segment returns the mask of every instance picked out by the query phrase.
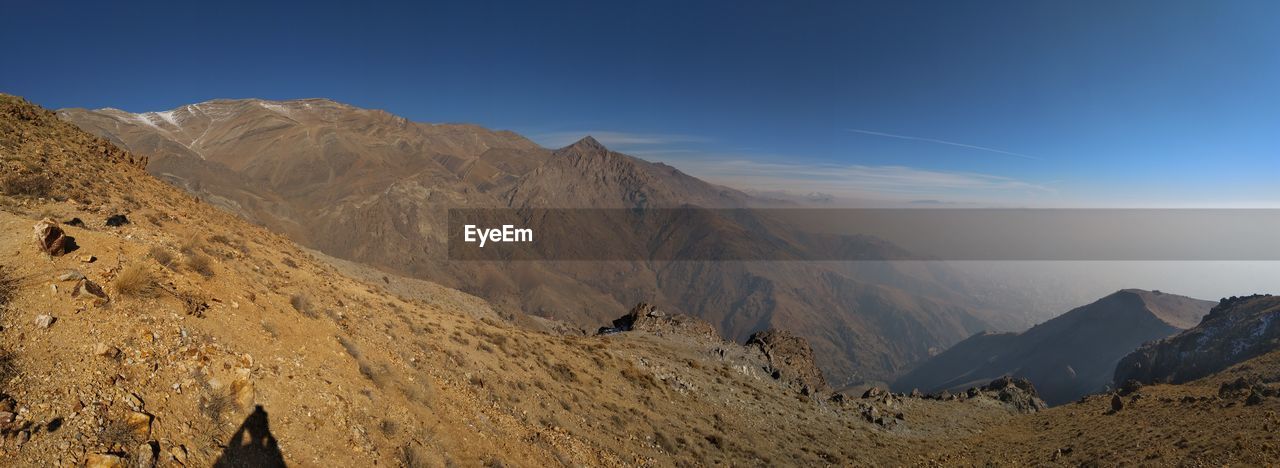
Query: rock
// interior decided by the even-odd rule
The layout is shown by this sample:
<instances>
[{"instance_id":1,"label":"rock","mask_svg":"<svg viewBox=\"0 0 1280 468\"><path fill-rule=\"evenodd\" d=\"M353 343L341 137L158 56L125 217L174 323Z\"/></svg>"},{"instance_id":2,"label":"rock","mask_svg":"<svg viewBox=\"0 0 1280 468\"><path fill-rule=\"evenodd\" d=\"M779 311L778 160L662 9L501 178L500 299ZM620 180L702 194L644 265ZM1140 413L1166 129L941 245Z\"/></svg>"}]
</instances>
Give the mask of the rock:
<instances>
[{"instance_id":1,"label":"rock","mask_svg":"<svg viewBox=\"0 0 1280 468\"><path fill-rule=\"evenodd\" d=\"M84 228L85 226L84 222L78 217L74 217L63 224L68 226L72 226L77 227Z\"/></svg>"},{"instance_id":2,"label":"rock","mask_svg":"<svg viewBox=\"0 0 1280 468\"><path fill-rule=\"evenodd\" d=\"M249 369L241 369L238 376L232 382L230 388L231 395L238 406L243 407L248 407L253 406L255 396L254 387L249 378Z\"/></svg>"},{"instance_id":3,"label":"rock","mask_svg":"<svg viewBox=\"0 0 1280 468\"><path fill-rule=\"evenodd\" d=\"M103 357L112 358L116 357L119 353L119 349L113 346L108 345L104 343L98 343L95 347L93 351L95 355Z\"/></svg>"},{"instance_id":4,"label":"rock","mask_svg":"<svg viewBox=\"0 0 1280 468\"><path fill-rule=\"evenodd\" d=\"M866 399L874 399L883 397L887 395L887 391L877 387L872 387L865 391L861 398Z\"/></svg>"},{"instance_id":5,"label":"rock","mask_svg":"<svg viewBox=\"0 0 1280 468\"><path fill-rule=\"evenodd\" d=\"M1048 407L1040 397L1029 379L1004 376L993 381L981 389L971 388L968 395L972 398L984 395L994 398L1018 412L1025 413L1037 412Z\"/></svg>"},{"instance_id":6,"label":"rock","mask_svg":"<svg viewBox=\"0 0 1280 468\"><path fill-rule=\"evenodd\" d=\"M16 416L13 412L9 411L0 411L0 424L7 424L13 422Z\"/></svg>"},{"instance_id":7,"label":"rock","mask_svg":"<svg viewBox=\"0 0 1280 468\"><path fill-rule=\"evenodd\" d=\"M74 249L74 238L66 235L57 222L48 218L46 218L34 225L34 237L37 244L41 251L52 256L60 256Z\"/></svg>"},{"instance_id":8,"label":"rock","mask_svg":"<svg viewBox=\"0 0 1280 468\"><path fill-rule=\"evenodd\" d=\"M187 455L187 451L184 446L180 445L170 448L168 451L169 456L176 462L182 465L186 465L188 461Z\"/></svg>"},{"instance_id":9,"label":"rock","mask_svg":"<svg viewBox=\"0 0 1280 468\"><path fill-rule=\"evenodd\" d=\"M127 405L132 409L136 411L142 411L144 402L135 394L131 393L126 393L124 398Z\"/></svg>"},{"instance_id":10,"label":"rock","mask_svg":"<svg viewBox=\"0 0 1280 468\"><path fill-rule=\"evenodd\" d=\"M1128 379L1121 385L1117 392L1120 396L1127 396L1131 394L1136 392L1142 388L1143 384L1139 381L1135 379Z\"/></svg>"},{"instance_id":11,"label":"rock","mask_svg":"<svg viewBox=\"0 0 1280 468\"><path fill-rule=\"evenodd\" d=\"M1261 404L1263 401L1263 397L1262 393L1256 390L1252 390L1245 401L1245 406L1253 406Z\"/></svg>"},{"instance_id":12,"label":"rock","mask_svg":"<svg viewBox=\"0 0 1280 468\"><path fill-rule=\"evenodd\" d=\"M1123 399L1117 394L1113 394L1111 401L1111 413L1115 413L1120 411L1123 409L1124 405Z\"/></svg>"},{"instance_id":13,"label":"rock","mask_svg":"<svg viewBox=\"0 0 1280 468\"><path fill-rule=\"evenodd\" d=\"M139 439L146 439L150 437L151 431L151 424L154 417L149 414L137 411L131 411L126 415L125 422L131 433Z\"/></svg>"},{"instance_id":14,"label":"rock","mask_svg":"<svg viewBox=\"0 0 1280 468\"><path fill-rule=\"evenodd\" d=\"M50 327L56 320L56 318L50 315L42 314L38 315L35 321L35 325L39 328L46 329Z\"/></svg>"},{"instance_id":15,"label":"rock","mask_svg":"<svg viewBox=\"0 0 1280 468\"><path fill-rule=\"evenodd\" d=\"M159 444L154 441L149 441L138 446L135 453L133 466L136 468L151 468L156 466L159 450Z\"/></svg>"},{"instance_id":16,"label":"rock","mask_svg":"<svg viewBox=\"0 0 1280 468\"><path fill-rule=\"evenodd\" d=\"M715 327L703 320L682 314L668 314L650 303L640 302L627 314L612 321L612 327L602 327L596 331L598 335L606 335L630 331L645 331L655 333L676 333L689 336L699 337L715 341L721 341L721 337Z\"/></svg>"},{"instance_id":17,"label":"rock","mask_svg":"<svg viewBox=\"0 0 1280 468\"><path fill-rule=\"evenodd\" d=\"M921 398L922 394L920 390L918 389L914 389L910 392L909 396L912 398Z\"/></svg>"},{"instance_id":18,"label":"rock","mask_svg":"<svg viewBox=\"0 0 1280 468\"><path fill-rule=\"evenodd\" d=\"M817 367L812 348L805 339L785 330L771 329L752 334L745 346L755 347L763 354L769 365L769 372L780 374L779 378L785 376L788 384L801 389L808 387L811 392L823 391L828 388L821 370Z\"/></svg>"},{"instance_id":19,"label":"rock","mask_svg":"<svg viewBox=\"0 0 1280 468\"><path fill-rule=\"evenodd\" d=\"M86 278L81 278L76 284L72 292L72 297L82 297L90 299L95 303L104 303L110 301L102 287Z\"/></svg>"},{"instance_id":20,"label":"rock","mask_svg":"<svg viewBox=\"0 0 1280 468\"><path fill-rule=\"evenodd\" d=\"M79 257L79 260L83 263L91 263L95 262L97 258L95 256L91 255L84 255Z\"/></svg>"},{"instance_id":21,"label":"rock","mask_svg":"<svg viewBox=\"0 0 1280 468\"><path fill-rule=\"evenodd\" d=\"M124 459L118 456L110 454L105 454L95 453L86 455L84 464L85 468L126 468Z\"/></svg>"},{"instance_id":22,"label":"rock","mask_svg":"<svg viewBox=\"0 0 1280 468\"><path fill-rule=\"evenodd\" d=\"M85 276L80 272L76 270L69 270L56 277L60 281L77 281L85 278Z\"/></svg>"},{"instance_id":23,"label":"rock","mask_svg":"<svg viewBox=\"0 0 1280 468\"><path fill-rule=\"evenodd\" d=\"M121 226L125 224L129 224L130 222L126 216L122 214L116 214L107 218L105 225L111 227L117 227Z\"/></svg>"}]
</instances>

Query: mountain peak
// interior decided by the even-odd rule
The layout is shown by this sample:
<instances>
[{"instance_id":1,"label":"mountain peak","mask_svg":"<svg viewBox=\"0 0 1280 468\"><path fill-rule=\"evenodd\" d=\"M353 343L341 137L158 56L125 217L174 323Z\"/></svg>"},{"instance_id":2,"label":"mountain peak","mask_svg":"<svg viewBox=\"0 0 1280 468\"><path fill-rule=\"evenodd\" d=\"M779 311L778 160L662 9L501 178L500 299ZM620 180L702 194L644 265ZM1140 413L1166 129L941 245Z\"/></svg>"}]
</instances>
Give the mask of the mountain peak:
<instances>
[{"instance_id":1,"label":"mountain peak","mask_svg":"<svg viewBox=\"0 0 1280 468\"><path fill-rule=\"evenodd\" d=\"M574 149L592 153L603 152L607 152L610 150L590 135L587 135L576 142L564 148L565 150Z\"/></svg>"}]
</instances>

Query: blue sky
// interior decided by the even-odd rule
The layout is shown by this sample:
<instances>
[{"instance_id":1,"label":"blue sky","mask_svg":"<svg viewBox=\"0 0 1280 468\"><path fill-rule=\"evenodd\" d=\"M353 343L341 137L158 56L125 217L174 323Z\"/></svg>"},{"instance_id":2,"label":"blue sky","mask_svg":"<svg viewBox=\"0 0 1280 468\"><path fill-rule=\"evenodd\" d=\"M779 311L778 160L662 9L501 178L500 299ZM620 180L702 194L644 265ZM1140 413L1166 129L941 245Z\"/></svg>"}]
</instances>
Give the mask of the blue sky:
<instances>
[{"instance_id":1,"label":"blue sky","mask_svg":"<svg viewBox=\"0 0 1280 468\"><path fill-rule=\"evenodd\" d=\"M183 5L137 2L8 2L0 35L6 48L0 91L22 95L47 107L115 107L133 111L161 110L213 98L256 97L275 99L321 97L389 111L419 121L469 122L517 131L551 147L590 132L612 147L738 187L900 200L947 200L1055 206L1280 206L1280 3L1267 1L983 2L472 2L402 5L310 2Z\"/></svg>"}]
</instances>

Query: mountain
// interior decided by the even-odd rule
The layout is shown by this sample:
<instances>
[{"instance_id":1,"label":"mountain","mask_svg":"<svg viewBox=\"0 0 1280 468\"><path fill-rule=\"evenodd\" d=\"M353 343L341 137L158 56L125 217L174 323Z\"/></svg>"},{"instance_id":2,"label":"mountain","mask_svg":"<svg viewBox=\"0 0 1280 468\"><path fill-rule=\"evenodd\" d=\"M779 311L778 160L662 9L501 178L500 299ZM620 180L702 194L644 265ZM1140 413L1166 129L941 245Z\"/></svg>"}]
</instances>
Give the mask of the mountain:
<instances>
[{"instance_id":1,"label":"mountain","mask_svg":"<svg viewBox=\"0 0 1280 468\"><path fill-rule=\"evenodd\" d=\"M667 262L673 248L693 252L804 252L814 249L838 249L875 258L893 247L863 238L810 235L749 212L736 217L706 211L703 218L668 224L682 228L658 239L633 228L638 221L661 226L665 220L621 211L608 218L541 220L534 230L596 229L615 241L599 251L639 251L635 257L651 261L605 262L450 262L446 260L445 210L464 207L535 208L733 208L775 206L779 203L702 181L670 166L611 151L590 136L561 149L547 150L515 134L472 126L416 123L382 112L321 100L273 101L249 99L212 101L161 112L133 114L117 110L63 109L58 116L150 159L148 171L206 200L327 254L407 276L429 280L485 298L507 319L528 315L564 321L593 330L642 300L708 320L724 335L738 341L766 328L785 327L809 340L834 386L890 379L903 370L981 329L1017 329L1025 325L1016 313L978 302L941 267L869 262L853 265L746 262ZM727 229L753 233L757 240L734 243L703 234Z\"/></svg>"},{"instance_id":2,"label":"mountain","mask_svg":"<svg viewBox=\"0 0 1280 468\"><path fill-rule=\"evenodd\" d=\"M1182 383L1217 373L1234 365L1280 349L1280 299L1266 294L1242 297L1223 298L1197 325L1174 336L1146 344L1124 357L1115 368L1114 381L1122 384L1132 379L1142 383L1164 382Z\"/></svg>"},{"instance_id":3,"label":"mountain","mask_svg":"<svg viewBox=\"0 0 1280 468\"><path fill-rule=\"evenodd\" d=\"M1123 357L1144 343L1170 336L1193 326L1213 306L1212 302L1159 292L1130 289L1117 292L1088 305L1077 308L1021 333L984 333L975 335L927 361L894 382L894 388L909 390L918 388L924 391L957 390L1003 375L1011 375L1030 379L1048 404L1057 405L1076 400L1081 396L1105 390L1111 382L1116 363Z\"/></svg>"},{"instance_id":4,"label":"mountain","mask_svg":"<svg viewBox=\"0 0 1280 468\"><path fill-rule=\"evenodd\" d=\"M862 397L824 390L810 360L822 356L794 335L769 330L747 346L709 335L710 325L644 304L627 314L631 330L598 337L543 332L504 320L486 301L458 291L319 254L158 180L141 169L148 161L57 119L53 114L12 96L0 95L0 253L0 466L420 466L827 465L1162 464L1179 465L1268 464L1280 457L1280 448L1270 441L1280 400L1274 392L1280 352L1270 352L1211 376L1179 385L1149 385L1130 394L1117 412L1111 397L1091 397L1075 405L1036 411L1034 387L1015 379L1000 379L957 395L924 397L869 391ZM1221 392L1243 378L1262 381L1257 398Z\"/></svg>"}]
</instances>

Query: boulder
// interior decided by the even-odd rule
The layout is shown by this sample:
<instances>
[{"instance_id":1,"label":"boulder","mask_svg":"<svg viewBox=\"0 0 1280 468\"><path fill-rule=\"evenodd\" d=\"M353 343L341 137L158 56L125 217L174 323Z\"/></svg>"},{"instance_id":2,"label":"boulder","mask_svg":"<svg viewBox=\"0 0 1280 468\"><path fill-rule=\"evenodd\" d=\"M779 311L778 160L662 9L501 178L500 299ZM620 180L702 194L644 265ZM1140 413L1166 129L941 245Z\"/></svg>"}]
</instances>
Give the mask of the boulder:
<instances>
[{"instance_id":1,"label":"boulder","mask_svg":"<svg viewBox=\"0 0 1280 468\"><path fill-rule=\"evenodd\" d=\"M125 460L121 457L113 454L97 453L86 455L84 464L85 468L126 468Z\"/></svg>"},{"instance_id":2,"label":"boulder","mask_svg":"<svg viewBox=\"0 0 1280 468\"><path fill-rule=\"evenodd\" d=\"M88 299L96 303L104 303L109 301L109 298L101 286L85 278L81 278L77 282L72 292L72 297Z\"/></svg>"},{"instance_id":3,"label":"boulder","mask_svg":"<svg viewBox=\"0 0 1280 468\"><path fill-rule=\"evenodd\" d=\"M113 346L108 345L104 343L99 343L95 345L93 352L96 356L106 357L109 358L113 358L119 355L119 349Z\"/></svg>"},{"instance_id":4,"label":"boulder","mask_svg":"<svg viewBox=\"0 0 1280 468\"><path fill-rule=\"evenodd\" d=\"M866 390L863 394L861 398L866 399L875 399L882 398L888 395L887 391L877 387L871 387Z\"/></svg>"},{"instance_id":5,"label":"boulder","mask_svg":"<svg viewBox=\"0 0 1280 468\"><path fill-rule=\"evenodd\" d=\"M56 277L60 281L78 281L86 277L80 272L76 270L69 270Z\"/></svg>"},{"instance_id":6,"label":"boulder","mask_svg":"<svg viewBox=\"0 0 1280 468\"><path fill-rule=\"evenodd\" d=\"M807 340L785 330L771 329L752 334L745 345L757 348L764 356L769 366L767 370L777 379L783 380L799 389L806 389L810 392L827 390L827 384L821 371L816 364L813 351Z\"/></svg>"},{"instance_id":7,"label":"boulder","mask_svg":"<svg viewBox=\"0 0 1280 468\"><path fill-rule=\"evenodd\" d=\"M139 439L145 440L149 438L151 433L151 427L153 416L144 412L134 411L130 411L126 416L125 423L132 435Z\"/></svg>"},{"instance_id":8,"label":"boulder","mask_svg":"<svg viewBox=\"0 0 1280 468\"><path fill-rule=\"evenodd\" d=\"M1143 385L1141 382L1135 379L1128 379L1118 389L1117 393L1122 396L1127 396L1131 394L1135 393L1141 389Z\"/></svg>"},{"instance_id":9,"label":"boulder","mask_svg":"<svg viewBox=\"0 0 1280 468\"><path fill-rule=\"evenodd\" d=\"M46 329L50 327L56 320L52 315L42 314L36 317L35 324L38 328Z\"/></svg>"},{"instance_id":10,"label":"boulder","mask_svg":"<svg viewBox=\"0 0 1280 468\"><path fill-rule=\"evenodd\" d=\"M130 222L126 216L122 214L116 214L107 218L105 225L111 227L117 227L121 226Z\"/></svg>"},{"instance_id":11,"label":"boulder","mask_svg":"<svg viewBox=\"0 0 1280 468\"><path fill-rule=\"evenodd\" d=\"M74 239L66 234L56 221L46 218L35 224L34 229L34 238L39 249L46 254L53 256L60 256L74 250Z\"/></svg>"},{"instance_id":12,"label":"boulder","mask_svg":"<svg viewBox=\"0 0 1280 468\"><path fill-rule=\"evenodd\" d=\"M1005 376L992 381L980 389L971 389L969 393L970 397L986 396L996 399L1015 411L1022 413L1033 413L1047 408L1046 404L1039 396L1033 384L1028 379Z\"/></svg>"}]
</instances>

